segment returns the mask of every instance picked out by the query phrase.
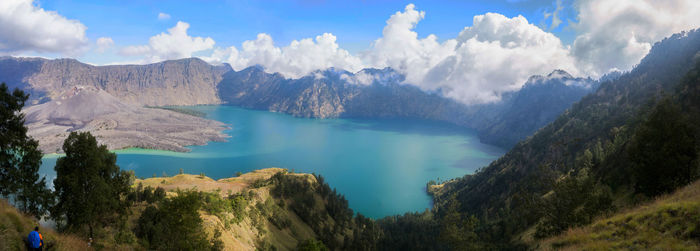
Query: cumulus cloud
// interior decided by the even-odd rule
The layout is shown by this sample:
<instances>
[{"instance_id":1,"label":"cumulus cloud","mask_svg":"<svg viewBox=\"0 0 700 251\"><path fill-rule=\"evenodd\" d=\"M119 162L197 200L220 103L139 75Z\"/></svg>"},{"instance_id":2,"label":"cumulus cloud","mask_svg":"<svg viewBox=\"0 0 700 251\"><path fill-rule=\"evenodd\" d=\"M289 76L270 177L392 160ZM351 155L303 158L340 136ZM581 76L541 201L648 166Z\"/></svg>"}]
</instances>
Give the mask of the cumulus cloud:
<instances>
[{"instance_id":1,"label":"cumulus cloud","mask_svg":"<svg viewBox=\"0 0 700 251\"><path fill-rule=\"evenodd\" d=\"M440 91L445 95L466 103L481 103L497 101L503 92L519 89L529 76L536 74L545 74L557 68L562 68L574 74L578 73L573 59L569 54L568 50L557 37L531 24L522 16L510 18L496 13L474 16L473 26L464 28L457 38L439 43L434 35L419 39L413 28L424 16L423 12L416 11L414 5L407 5L404 12L395 13L387 22L382 38L378 39L365 57L372 65L380 67L388 66L398 70L406 75L406 82L414 84L426 90Z\"/></svg>"},{"instance_id":2,"label":"cumulus cloud","mask_svg":"<svg viewBox=\"0 0 700 251\"><path fill-rule=\"evenodd\" d=\"M32 0L2 0L0 3L0 53L13 53L29 51L41 53L58 53L72 55L81 51L87 46L88 40L85 35L86 26L76 20L70 20L53 11L47 11L35 5Z\"/></svg>"},{"instance_id":3,"label":"cumulus cloud","mask_svg":"<svg viewBox=\"0 0 700 251\"><path fill-rule=\"evenodd\" d=\"M96 43L98 52L102 53L106 50L110 48L114 45L114 43L111 37L101 37L97 39Z\"/></svg>"},{"instance_id":4,"label":"cumulus cloud","mask_svg":"<svg viewBox=\"0 0 700 251\"><path fill-rule=\"evenodd\" d=\"M158 14L158 19L161 20L168 20L172 17L168 14L166 13L162 13L162 12Z\"/></svg>"},{"instance_id":5,"label":"cumulus cloud","mask_svg":"<svg viewBox=\"0 0 700 251\"><path fill-rule=\"evenodd\" d=\"M629 70L646 55L654 43L674 33L700 27L700 19L698 15L700 11L700 1L690 0L675 0L665 1L643 0L618 0L614 1L598 0L577 2L578 16L578 22L570 24L578 34L573 44L572 51L576 58L579 66L583 71L593 76L599 76L606 73L612 69Z\"/></svg>"},{"instance_id":6,"label":"cumulus cloud","mask_svg":"<svg viewBox=\"0 0 700 251\"><path fill-rule=\"evenodd\" d=\"M330 33L326 33L315 37L315 39L308 38L300 40L294 40L289 45L282 47L276 47L271 36L267 34L260 33L255 40L250 40L243 42L240 50L234 46L224 49L220 49L214 50L213 54L209 57L202 58L212 63L220 63L225 62L230 64L234 69L239 70L252 65L263 65L268 72L278 72L290 78L298 78L318 69L324 69L332 67L343 69L350 71L359 71L362 67L362 63L360 59L352 55L344 49L340 49L336 41L336 37Z\"/></svg>"},{"instance_id":7,"label":"cumulus cloud","mask_svg":"<svg viewBox=\"0 0 700 251\"><path fill-rule=\"evenodd\" d=\"M145 55L143 62L148 63L172 59L186 58L191 57L193 53L209 50L214 47L215 41L209 37L192 37L186 33L189 28L189 24L184 22L179 21L175 26L167 30L168 32L161 33L150 38L148 45L129 46L121 50L121 54L129 56L138 56Z\"/></svg>"},{"instance_id":8,"label":"cumulus cloud","mask_svg":"<svg viewBox=\"0 0 700 251\"><path fill-rule=\"evenodd\" d=\"M532 74L546 74L555 69L564 69L574 74L578 73L568 50L557 37L531 24L522 16L510 18L494 13L476 16L472 27L467 27L455 38L439 42L435 34L420 38L413 28L425 17L424 11L418 11L413 4L408 4L402 12L396 12L387 21L380 38L374 41L369 49L356 57L339 47L334 36L328 32L313 39L294 40L286 47L277 47L269 34L259 34L256 39L243 42L240 50L235 47L214 50L212 56L203 58L212 63L229 63L237 70L253 65L263 65L268 72L278 72L290 78L298 78L318 69L333 67L355 72L365 67L381 68L390 67L405 75L405 82L429 91L437 91L465 103L480 103L498 101L502 93L518 89ZM367 84L374 82L370 76L361 72L347 79L350 83Z\"/></svg>"},{"instance_id":9,"label":"cumulus cloud","mask_svg":"<svg viewBox=\"0 0 700 251\"><path fill-rule=\"evenodd\" d=\"M404 12L397 12L388 19L382 33L382 37L376 40L368 52L364 53L363 58L370 65L378 68L391 67L399 71L407 74L407 81L413 83L418 83L422 82L422 78L431 68L450 55L454 54L454 50L457 44L457 40L451 39L439 44L436 36L432 34L419 40L417 33L413 30L419 21L424 18L425 12L416 10L414 4L410 4L405 7Z\"/></svg>"},{"instance_id":10,"label":"cumulus cloud","mask_svg":"<svg viewBox=\"0 0 700 251\"><path fill-rule=\"evenodd\" d=\"M289 78L299 78L320 69L333 67L358 73L343 77L351 83L366 84L377 82L373 75L358 71L364 68L378 68L391 67L405 76L405 83L416 85L424 90L437 92L467 104L484 103L498 101L503 92L518 90L531 75L545 75L560 68L576 76L599 76L613 69L628 70L648 52L653 43L673 33L699 26L700 20L694 16L700 12L700 1L672 0L661 3L652 0L624 1L589 0L577 2L574 8L579 12L576 23L568 23L577 35L572 45L564 45L558 37L547 31L562 25L560 14L563 8L561 1L556 1L556 6L551 13L545 11L545 18L551 21L549 27L540 28L521 16L509 17L496 13L488 13L474 17L472 26L464 28L457 37L440 40L434 35L420 36L414 29L427 14L411 4L390 16L382 32L382 36L374 41L367 50L355 55L339 47L335 35L327 33L311 38L296 40L285 46L276 45L270 35L261 32L255 39L243 42L239 47L215 48L212 38L192 37L187 34L188 24L180 22L166 33L162 33L151 38L148 45L132 46L122 49L124 55L146 55L147 62L186 57L190 57L193 53L213 49L211 55L202 59L214 64L229 63L236 71L254 65L263 65L268 72L278 72Z\"/></svg>"}]
</instances>

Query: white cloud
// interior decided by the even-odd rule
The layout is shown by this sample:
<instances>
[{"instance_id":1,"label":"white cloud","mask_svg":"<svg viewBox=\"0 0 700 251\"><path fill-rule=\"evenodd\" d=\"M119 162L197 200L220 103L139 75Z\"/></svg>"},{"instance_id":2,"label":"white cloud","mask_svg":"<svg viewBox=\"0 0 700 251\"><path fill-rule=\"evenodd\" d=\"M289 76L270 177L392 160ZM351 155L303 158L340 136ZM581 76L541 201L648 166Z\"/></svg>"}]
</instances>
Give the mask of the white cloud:
<instances>
[{"instance_id":1,"label":"white cloud","mask_svg":"<svg viewBox=\"0 0 700 251\"><path fill-rule=\"evenodd\" d=\"M373 82L377 80L375 76L371 74L368 74L363 71L359 71L361 72L358 72L352 76L350 76L346 74L342 74L339 78L348 82L348 83L365 85L369 85L373 83Z\"/></svg>"},{"instance_id":2,"label":"white cloud","mask_svg":"<svg viewBox=\"0 0 700 251\"><path fill-rule=\"evenodd\" d=\"M540 28L532 24L523 16L507 17L497 13L488 13L474 17L472 26L464 28L457 37L440 40L433 34L421 37L413 30L426 15L411 3L387 20L381 37L375 40L367 50L355 55L339 47L336 37L328 32L314 38L295 40L285 46L277 46L270 35L263 33L257 35L256 39L243 42L239 47L215 48L212 38L192 37L187 34L188 24L181 22L166 32L150 38L149 45L131 46L121 50L124 55L146 55L146 62L188 57L194 53L213 49L211 56L202 58L211 63L230 63L236 71L254 65L263 65L268 72L278 72L289 78L303 77L316 70L333 67L354 72L367 67L379 68L390 67L405 75L405 81L428 91L437 91L468 104L498 101L502 93L519 89L531 75L545 75L556 69L562 69L576 76L588 75L597 77L614 69L628 70L648 52L653 43L673 33L699 26L700 1L678 0L664 2L623 0L617 1L589 0L577 2L575 9L579 12L576 23L568 23L577 34L572 46L562 44L560 38L542 29L554 29L562 23L560 13L564 8L560 1L556 1L556 8L550 13L545 13L546 19L551 20L549 27ZM352 83L367 84L375 82L372 76L361 73L343 77Z\"/></svg>"},{"instance_id":3,"label":"white cloud","mask_svg":"<svg viewBox=\"0 0 700 251\"><path fill-rule=\"evenodd\" d=\"M149 45L129 46L121 50L121 54L129 56L145 56L143 62L147 63L156 62L164 60L185 58L192 57L192 53L208 50L214 47L215 41L209 37L190 37L187 33L190 24L179 21L175 26L169 29L167 33L161 33L150 38Z\"/></svg>"},{"instance_id":4,"label":"white cloud","mask_svg":"<svg viewBox=\"0 0 700 251\"><path fill-rule=\"evenodd\" d=\"M378 68L391 67L398 71L408 74L407 81L413 83L418 83L422 82L422 77L433 67L448 56L453 54L457 43L454 39L448 40L441 44L437 40L437 36L431 35L419 40L417 33L413 29L420 20L424 18L425 14L423 11L418 12L413 4L409 4L405 8L404 12L397 12L388 19L383 30L383 36L375 41L369 51L363 54L363 58L370 66Z\"/></svg>"},{"instance_id":5,"label":"white cloud","mask_svg":"<svg viewBox=\"0 0 700 251\"><path fill-rule=\"evenodd\" d=\"M439 90L445 95L466 103L480 103L498 101L502 92L519 89L529 76L536 74L545 74L559 67L575 74L577 70L568 51L557 37L531 24L522 16L510 18L496 13L474 16L473 27L466 27L457 38L438 43L434 34L420 40L413 28L424 17L424 13L416 11L413 5L408 5L404 12L398 12L389 19L383 33L383 37L377 40L365 57L375 67L389 66L405 74L408 82L430 91Z\"/></svg>"},{"instance_id":6,"label":"white cloud","mask_svg":"<svg viewBox=\"0 0 700 251\"><path fill-rule=\"evenodd\" d=\"M60 15L54 11L47 11L35 5L32 0L2 0L0 3L0 53L13 53L31 51L41 53L58 53L62 54L73 55L85 49L88 41L85 35L86 26L76 20L70 20Z\"/></svg>"},{"instance_id":7,"label":"white cloud","mask_svg":"<svg viewBox=\"0 0 700 251\"><path fill-rule=\"evenodd\" d=\"M339 48L334 35L327 33L315 37L315 39L308 38L300 40L294 40L288 46L282 47L275 47L272 37L267 34L260 33L255 40L250 40L243 42L240 50L233 46L226 49L218 49L214 51L211 57L203 57L203 59L212 63L219 63L226 62L231 64L234 69L239 70L252 65L264 65L267 72L279 72L287 77L298 78L318 69L324 69L332 67L343 69L350 71L359 71L362 67L362 63L360 59L352 55L347 51Z\"/></svg>"},{"instance_id":8,"label":"white cloud","mask_svg":"<svg viewBox=\"0 0 700 251\"><path fill-rule=\"evenodd\" d=\"M259 34L256 40L245 41L240 48L232 47L214 50L212 56L203 58L212 63L230 63L234 69L239 70L252 65L263 65L268 72L278 72L290 78L298 78L318 69L333 67L355 72L365 67L383 68L390 67L405 75L407 82L429 91L441 91L445 95L466 103L480 103L498 101L502 92L519 89L529 76L536 74L546 74L555 69L564 69L574 74L578 73L568 50L557 37L531 24L522 16L510 18L494 13L476 16L472 27L466 27L457 38L449 39L441 43L434 34L420 39L413 29L425 16L424 12L416 10L414 5L408 4L402 12L397 12L388 19L382 33L382 37L374 41L370 49L362 53L357 57L338 47L335 36L327 33L312 39L295 40L285 47L276 47L271 37L266 34ZM353 77L345 77L350 83L369 84L375 81L365 74L359 73Z\"/></svg>"},{"instance_id":9,"label":"white cloud","mask_svg":"<svg viewBox=\"0 0 700 251\"><path fill-rule=\"evenodd\" d=\"M97 50L98 52L102 53L106 50L110 48L114 45L114 43L111 37L101 37L96 40Z\"/></svg>"},{"instance_id":10,"label":"white cloud","mask_svg":"<svg viewBox=\"0 0 700 251\"><path fill-rule=\"evenodd\" d=\"M585 72L593 76L599 76L606 73L611 69L629 70L646 55L654 43L674 33L700 27L700 1L694 0L676 0L664 1L642 0L617 0L613 1L601 0L590 0L577 3L578 15L578 22L570 24L578 34L573 44L572 52L576 57L579 67Z\"/></svg>"},{"instance_id":11,"label":"white cloud","mask_svg":"<svg viewBox=\"0 0 700 251\"><path fill-rule=\"evenodd\" d=\"M158 19L161 20L168 20L172 17L168 14L166 13L162 13L162 12L158 14Z\"/></svg>"}]
</instances>

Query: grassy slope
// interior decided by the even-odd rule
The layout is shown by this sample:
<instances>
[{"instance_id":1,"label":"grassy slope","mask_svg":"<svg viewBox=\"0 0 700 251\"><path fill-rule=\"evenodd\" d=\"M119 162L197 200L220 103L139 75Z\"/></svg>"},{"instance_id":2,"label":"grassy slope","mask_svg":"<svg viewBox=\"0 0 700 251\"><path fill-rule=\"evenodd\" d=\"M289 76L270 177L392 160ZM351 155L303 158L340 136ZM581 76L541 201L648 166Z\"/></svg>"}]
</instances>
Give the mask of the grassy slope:
<instances>
[{"instance_id":1,"label":"grassy slope","mask_svg":"<svg viewBox=\"0 0 700 251\"><path fill-rule=\"evenodd\" d=\"M134 187L142 182L143 186L162 187L168 192L168 196L176 196L175 190L195 189L199 191L218 192L223 197L241 192L254 193L246 208L246 215L242 221L231 225L227 228L222 220L218 216L209 214L203 210L200 211L205 230L211 238L216 228L222 232L221 239L224 244L224 250L256 250L263 241L281 250L294 250L300 242L309 239L317 239L316 233L291 210L287 207L282 207L282 215L291 222L288 228L280 229L270 222L268 217L262 215L255 205L270 200L276 205L280 204L280 200L270 195L271 184L265 184L256 188L251 185L259 179L266 180L275 174L286 170L278 168L267 168L243 174L238 177L215 180L201 175L182 174L170 177L161 177L135 180ZM23 250L23 238L38 224L36 220L21 214L5 200L0 200L0 250ZM83 250L87 248L87 243L77 236L61 234L44 227L41 231L46 243L53 246L58 250ZM103 238L96 239L96 243L108 249L140 249L138 243L119 245L111 238L115 233L115 229L102 229ZM132 213L129 217L129 225L134 226L141 213L146 207L146 203L137 203L131 209ZM286 173L290 175L305 177L310 182L317 182L313 175L306 174ZM319 196L316 203L319 207L322 202ZM333 224L332 219L326 219L327 224ZM233 216L229 211L226 216Z\"/></svg>"},{"instance_id":2,"label":"grassy slope","mask_svg":"<svg viewBox=\"0 0 700 251\"><path fill-rule=\"evenodd\" d=\"M309 239L315 239L317 234L291 210L285 210L286 218L290 220L291 224L289 228L281 230L271 223L268 218L264 217L253 219L257 213L255 207L258 202L262 203L271 198L276 205L280 202L270 195L270 185L255 188L251 185L259 179L268 180L272 175L286 170L278 168L267 168L243 174L238 177L216 180L198 175L182 174L171 177L148 178L143 180L137 179L134 184L142 183L143 186L162 187L167 191L169 196L174 195L173 191L179 189L195 189L199 191L218 192L223 196L234 194L245 191L252 191L255 195L246 208L247 216L239 223L233 224L227 229L219 217L200 211L206 231L212 236L216 228L221 231L225 250L255 250L262 241L268 242L272 245L283 250L295 249L299 242ZM287 175L305 176L310 182L317 182L311 174L298 174L288 173Z\"/></svg>"},{"instance_id":3,"label":"grassy slope","mask_svg":"<svg viewBox=\"0 0 700 251\"><path fill-rule=\"evenodd\" d=\"M647 204L618 213L608 218L604 218L596 221L589 226L571 229L562 235L545 240L537 248L542 249L601 250L622 249L645 250L651 249L700 250L700 180L692 184L678 190L673 194L662 196Z\"/></svg>"},{"instance_id":4,"label":"grassy slope","mask_svg":"<svg viewBox=\"0 0 700 251\"><path fill-rule=\"evenodd\" d=\"M12 206L4 199L0 199L0 250L25 250L23 240L33 229L39 223L34 219L22 214L18 210ZM44 238L45 246L54 248L51 250L83 250L87 249L87 243L75 236L62 234L59 234L52 230L47 228L41 228L40 232Z\"/></svg>"}]
</instances>

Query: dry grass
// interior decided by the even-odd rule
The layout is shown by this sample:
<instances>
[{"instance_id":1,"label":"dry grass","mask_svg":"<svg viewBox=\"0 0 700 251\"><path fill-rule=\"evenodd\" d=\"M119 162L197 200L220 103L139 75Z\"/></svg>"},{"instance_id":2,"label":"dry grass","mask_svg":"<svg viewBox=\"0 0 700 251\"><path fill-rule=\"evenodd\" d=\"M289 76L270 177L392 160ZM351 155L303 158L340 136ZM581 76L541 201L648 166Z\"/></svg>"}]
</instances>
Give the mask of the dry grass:
<instances>
[{"instance_id":1,"label":"dry grass","mask_svg":"<svg viewBox=\"0 0 700 251\"><path fill-rule=\"evenodd\" d=\"M653 201L641 206L625 210L611 217L598 220L589 226L571 229L559 236L548 239L541 243L539 248L546 250L554 249L571 250L599 250L622 249L647 250L700 250L700 180L671 194L658 197Z\"/></svg>"},{"instance_id":2,"label":"dry grass","mask_svg":"<svg viewBox=\"0 0 700 251\"><path fill-rule=\"evenodd\" d=\"M310 182L317 182L314 176L309 174L286 173L286 169L276 168L267 168L243 174L238 177L215 180L208 177L198 175L184 174L168 177L137 179L133 186L137 186L140 182L143 186L161 187L169 191L168 196L175 196L174 190L194 189L200 191L214 192L218 191L222 197L241 192L253 194L246 207L247 215L240 223L231 224L227 227L217 216L209 214L203 210L199 212L204 222L205 231L211 237L216 229L222 232L221 240L223 241L225 250L256 250L257 246L261 241L265 241L282 250L290 250L295 249L299 241L317 238L311 227L307 225L291 210L284 209L284 213L290 221L289 228L279 229L266 217L259 217L256 224L251 217L259 213L254 206L271 198L275 204L279 203L270 194L271 184L255 188L251 185L259 180L265 180L280 172L285 172L286 174L305 178ZM23 238L36 226L37 222L29 217L23 216L13 207L3 200L0 203L0 251L7 250L23 250ZM86 242L76 236L61 234L49 229L41 229L46 243L56 248L50 250L88 250ZM126 250L139 249L138 243L128 244L117 244L112 237L117 231L106 227L95 244L110 250ZM129 226L134 226L138 218L147 205L143 203L137 203L132 208L128 220ZM262 223L262 232L257 230ZM234 216L229 211L226 216Z\"/></svg>"},{"instance_id":3,"label":"dry grass","mask_svg":"<svg viewBox=\"0 0 700 251\"><path fill-rule=\"evenodd\" d=\"M136 179L133 186L137 186L140 182L145 187L150 186L155 188L160 186L167 191L173 191L178 189L183 190L187 190L194 189L194 190L210 192L219 191L222 196L239 193L245 189L249 188L251 184L260 179L268 179L275 174L279 172L286 172L286 169L278 168L266 168L243 174L238 177L226 178L218 180L214 180L208 177L204 176L188 174L181 174L170 177L159 177L143 179ZM307 174L290 174L293 175L304 175L314 177Z\"/></svg>"},{"instance_id":4,"label":"dry grass","mask_svg":"<svg viewBox=\"0 0 700 251\"><path fill-rule=\"evenodd\" d=\"M0 203L0 250L25 250L24 245L24 238L32 231L34 227L38 225L37 221L31 217L22 214L5 200L1 198ZM90 250L84 240L72 235L60 234L48 228L40 228L40 232L44 238L45 245L52 250Z\"/></svg>"},{"instance_id":5,"label":"dry grass","mask_svg":"<svg viewBox=\"0 0 700 251\"><path fill-rule=\"evenodd\" d=\"M216 228L222 232L221 239L224 245L225 250L256 250L258 243L264 240L276 247L283 250L291 250L295 249L299 241L316 238L314 231L307 225L291 210L285 210L286 217L290 220L290 228L280 229L270 222L267 217L260 217L258 224L262 224L264 230L260 233L252 217L258 213L255 205L264 202L269 199L274 199L270 194L270 184L259 187L252 186L256 181L268 179L279 172L283 172L287 175L302 177L313 183L318 182L312 174L288 173L286 169L278 168L266 168L242 174L238 177L227 178L216 180L204 176L187 174L181 174L170 177L161 177L142 179L137 179L134 183L134 187L140 183L145 187L161 187L168 191L168 196L174 196L173 191L192 189L209 192L218 192L223 197L241 192L248 193L252 192L253 196L246 209L248 215L240 223L230 224L228 229L219 217L200 211L204 224L205 231L212 236ZM226 212L229 217L234 216ZM141 213L135 212L136 216Z\"/></svg>"}]
</instances>

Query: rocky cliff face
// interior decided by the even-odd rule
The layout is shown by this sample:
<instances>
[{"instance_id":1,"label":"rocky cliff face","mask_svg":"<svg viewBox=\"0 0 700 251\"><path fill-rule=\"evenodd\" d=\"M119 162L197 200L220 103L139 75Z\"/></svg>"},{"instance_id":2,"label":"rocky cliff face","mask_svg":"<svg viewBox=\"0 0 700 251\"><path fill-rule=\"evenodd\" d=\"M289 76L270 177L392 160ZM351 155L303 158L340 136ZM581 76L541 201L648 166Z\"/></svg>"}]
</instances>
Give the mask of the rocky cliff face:
<instances>
[{"instance_id":1,"label":"rocky cliff face","mask_svg":"<svg viewBox=\"0 0 700 251\"><path fill-rule=\"evenodd\" d=\"M331 118L340 117L345 111L344 106L348 99L353 97L353 91L358 90L356 86L347 85L337 77L329 76L332 78L319 77L311 75L298 79L285 79L281 74L270 74L265 72L259 67L250 67L238 72L232 71L225 74L218 87L218 92L221 99L229 104L250 108L287 113L300 117Z\"/></svg>"},{"instance_id":2,"label":"rocky cliff face","mask_svg":"<svg viewBox=\"0 0 700 251\"><path fill-rule=\"evenodd\" d=\"M158 63L145 65L130 65L96 66L85 64L73 59L62 59L50 60L38 58L24 58L2 57L0 61L0 77L12 87L19 87L29 91L32 95L32 100L37 103L56 98L64 91L75 86L91 86L105 91L126 103L152 106L214 104L220 103L216 90L217 83L222 79L222 75L231 70L230 65L212 66L201 60L196 58L166 61Z\"/></svg>"}]
</instances>

